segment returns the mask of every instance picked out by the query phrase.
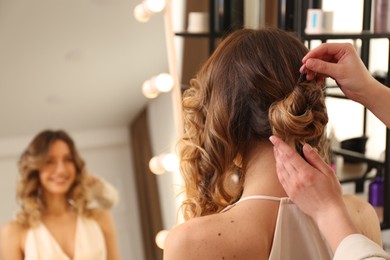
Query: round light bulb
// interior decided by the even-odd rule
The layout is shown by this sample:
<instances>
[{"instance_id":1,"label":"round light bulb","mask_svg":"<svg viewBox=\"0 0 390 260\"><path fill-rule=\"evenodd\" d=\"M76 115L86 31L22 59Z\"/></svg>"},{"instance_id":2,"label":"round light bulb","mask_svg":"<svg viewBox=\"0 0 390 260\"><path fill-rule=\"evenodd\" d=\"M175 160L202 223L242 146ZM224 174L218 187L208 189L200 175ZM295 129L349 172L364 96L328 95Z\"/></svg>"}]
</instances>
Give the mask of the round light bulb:
<instances>
[{"instance_id":1,"label":"round light bulb","mask_svg":"<svg viewBox=\"0 0 390 260\"><path fill-rule=\"evenodd\" d=\"M171 75L167 73L160 73L155 79L155 84L158 90L159 90L162 92L168 92L173 89L174 83L173 79Z\"/></svg>"},{"instance_id":2,"label":"round light bulb","mask_svg":"<svg viewBox=\"0 0 390 260\"><path fill-rule=\"evenodd\" d=\"M162 156L162 164L165 170L171 172L175 171L179 169L179 162L178 158L175 154L171 153L167 153Z\"/></svg>"},{"instance_id":3,"label":"round light bulb","mask_svg":"<svg viewBox=\"0 0 390 260\"><path fill-rule=\"evenodd\" d=\"M137 21L142 22L146 22L150 19L151 15L151 13L146 10L144 5L142 4L143 3L139 4L135 7L133 12L134 16L135 17Z\"/></svg>"},{"instance_id":4,"label":"round light bulb","mask_svg":"<svg viewBox=\"0 0 390 260\"><path fill-rule=\"evenodd\" d=\"M161 249L164 249L164 243L169 232L168 230L162 230L158 232L155 238L155 242L157 246Z\"/></svg>"},{"instance_id":5,"label":"round light bulb","mask_svg":"<svg viewBox=\"0 0 390 260\"><path fill-rule=\"evenodd\" d=\"M142 86L142 91L145 97L149 98L150 99L156 98L159 94L159 90L151 84L152 83L148 80L144 82Z\"/></svg>"},{"instance_id":6,"label":"round light bulb","mask_svg":"<svg viewBox=\"0 0 390 260\"><path fill-rule=\"evenodd\" d=\"M160 158L158 157L160 156L154 156L149 162L149 168L154 174L159 175L163 174L165 171L164 167L163 166Z\"/></svg>"},{"instance_id":7,"label":"round light bulb","mask_svg":"<svg viewBox=\"0 0 390 260\"><path fill-rule=\"evenodd\" d=\"M155 12L155 13L160 12L164 9L165 5L165 0L146 0L145 3L147 7L150 11Z\"/></svg>"},{"instance_id":8,"label":"round light bulb","mask_svg":"<svg viewBox=\"0 0 390 260\"><path fill-rule=\"evenodd\" d=\"M237 173L235 173L231 175L231 180L234 182L232 183L238 184L239 182L239 177Z\"/></svg>"}]
</instances>

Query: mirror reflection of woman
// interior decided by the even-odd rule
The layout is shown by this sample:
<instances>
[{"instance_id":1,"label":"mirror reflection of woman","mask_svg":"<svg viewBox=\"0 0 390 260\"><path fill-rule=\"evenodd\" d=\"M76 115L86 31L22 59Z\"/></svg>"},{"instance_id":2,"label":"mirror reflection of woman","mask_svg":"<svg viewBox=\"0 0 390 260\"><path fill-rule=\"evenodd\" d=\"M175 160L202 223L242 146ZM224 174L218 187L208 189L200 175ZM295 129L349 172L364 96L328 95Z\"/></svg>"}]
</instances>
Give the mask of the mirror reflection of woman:
<instances>
[{"instance_id":1,"label":"mirror reflection of woman","mask_svg":"<svg viewBox=\"0 0 390 260\"><path fill-rule=\"evenodd\" d=\"M21 156L18 164L20 173L17 191L17 198L21 208L15 219L4 226L1 231L1 253L3 260L33 259L82 260L119 259L119 255L115 227L111 215L106 209L98 208L88 208L89 198L86 185L87 174L84 161L80 156L74 143L70 136L62 130L56 131L47 130L40 133L35 137Z\"/></svg>"}]
</instances>

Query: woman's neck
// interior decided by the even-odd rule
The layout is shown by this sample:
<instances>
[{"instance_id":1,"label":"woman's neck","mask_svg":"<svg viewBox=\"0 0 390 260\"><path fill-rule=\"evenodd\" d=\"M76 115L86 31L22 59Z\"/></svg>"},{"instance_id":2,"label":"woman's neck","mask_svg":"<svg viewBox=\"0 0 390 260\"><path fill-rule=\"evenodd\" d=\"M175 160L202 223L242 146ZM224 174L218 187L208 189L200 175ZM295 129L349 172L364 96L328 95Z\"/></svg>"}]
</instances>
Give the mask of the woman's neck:
<instances>
[{"instance_id":1,"label":"woman's neck","mask_svg":"<svg viewBox=\"0 0 390 260\"><path fill-rule=\"evenodd\" d=\"M70 206L68 199L65 196L61 195L46 194L45 196L44 194L44 214L57 215L61 215L68 212L71 208L71 204Z\"/></svg>"},{"instance_id":2,"label":"woman's neck","mask_svg":"<svg viewBox=\"0 0 390 260\"><path fill-rule=\"evenodd\" d=\"M254 148L252 150L248 156L248 161L246 171L244 187L242 197L254 195L265 195L279 197L285 197L286 193L279 182L277 177L275 161L273 151L273 145L268 141L261 142Z\"/></svg>"}]
</instances>

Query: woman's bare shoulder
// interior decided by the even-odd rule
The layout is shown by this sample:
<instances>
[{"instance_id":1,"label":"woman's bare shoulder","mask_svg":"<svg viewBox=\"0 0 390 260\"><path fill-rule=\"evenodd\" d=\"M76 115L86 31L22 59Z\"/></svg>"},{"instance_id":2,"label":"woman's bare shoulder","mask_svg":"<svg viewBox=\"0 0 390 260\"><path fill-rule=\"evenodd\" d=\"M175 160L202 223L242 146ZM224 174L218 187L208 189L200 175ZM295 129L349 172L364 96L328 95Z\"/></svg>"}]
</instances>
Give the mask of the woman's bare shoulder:
<instances>
[{"instance_id":1,"label":"woman's bare shoulder","mask_svg":"<svg viewBox=\"0 0 390 260\"><path fill-rule=\"evenodd\" d=\"M14 236L21 236L27 232L28 228L24 226L17 221L16 220L12 220L1 227L1 237L6 237L10 235L11 234Z\"/></svg>"},{"instance_id":2,"label":"woman's bare shoulder","mask_svg":"<svg viewBox=\"0 0 390 260\"><path fill-rule=\"evenodd\" d=\"M6 259L11 259L14 257L4 257L7 256L15 256L14 259L18 259L20 257L15 257L22 255L24 244L26 237L28 228L14 220L12 220L1 227L0 236L1 246L1 250L2 256Z\"/></svg>"},{"instance_id":3,"label":"woman's bare shoulder","mask_svg":"<svg viewBox=\"0 0 390 260\"><path fill-rule=\"evenodd\" d=\"M228 214L213 214L213 215L195 218L188 221L173 228L169 233L165 241L164 248L164 260L179 259L186 259L191 260L200 259L204 260L213 259L227 259L234 256L235 259L249 259L256 253L258 257L262 243L261 239L253 238L249 228L246 227L246 222L234 218ZM256 241L256 246L253 246L253 241ZM252 227L252 231L255 229Z\"/></svg>"},{"instance_id":4,"label":"woman's bare shoulder","mask_svg":"<svg viewBox=\"0 0 390 260\"><path fill-rule=\"evenodd\" d=\"M170 231L164 243L164 259L168 260L173 259L209 259L207 255L211 255L211 250L209 254L206 253L213 248L213 241L210 241L213 236L212 234L216 227L214 226L216 214L212 216L200 217L192 219L186 222L176 226L172 229ZM218 234L214 234L215 238L218 238Z\"/></svg>"},{"instance_id":5,"label":"woman's bare shoulder","mask_svg":"<svg viewBox=\"0 0 390 260\"><path fill-rule=\"evenodd\" d=\"M344 201L347 208L349 214L352 220L356 227L361 233L380 245L382 244L381 239L381 235L380 224L379 219L372 205L365 200L355 195L344 195Z\"/></svg>"},{"instance_id":6,"label":"woman's bare shoulder","mask_svg":"<svg viewBox=\"0 0 390 260\"><path fill-rule=\"evenodd\" d=\"M99 223L103 223L103 225L106 221L110 221L112 217L110 211L106 209L100 208L95 208L91 210L89 217L93 219L97 222Z\"/></svg>"},{"instance_id":7,"label":"woman's bare shoulder","mask_svg":"<svg viewBox=\"0 0 390 260\"><path fill-rule=\"evenodd\" d=\"M377 219L377 216L374 209L371 204L367 201L355 195L343 195L343 198L346 206L349 213L354 213L358 216L364 216L372 218Z\"/></svg>"}]
</instances>

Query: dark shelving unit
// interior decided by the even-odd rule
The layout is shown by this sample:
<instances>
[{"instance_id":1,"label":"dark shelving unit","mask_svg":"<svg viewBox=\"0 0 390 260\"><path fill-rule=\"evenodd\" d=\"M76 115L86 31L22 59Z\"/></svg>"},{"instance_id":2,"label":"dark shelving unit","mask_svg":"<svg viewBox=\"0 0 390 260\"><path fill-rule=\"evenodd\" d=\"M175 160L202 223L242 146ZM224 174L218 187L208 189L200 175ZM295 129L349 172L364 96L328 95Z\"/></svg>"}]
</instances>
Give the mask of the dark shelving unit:
<instances>
[{"instance_id":1,"label":"dark shelving unit","mask_svg":"<svg viewBox=\"0 0 390 260\"><path fill-rule=\"evenodd\" d=\"M362 33L337 33L315 34L306 34L304 30L306 25L306 13L312 1L308 0L290 0L290 6L293 2L293 7L289 6L290 13L286 14L293 17L287 25L283 24L283 19L279 17L279 24L285 25L286 29L290 28L291 31L295 31L302 41L307 42L309 49L311 46L311 41L318 40L323 43L329 40L361 40L361 46L360 55L364 65L368 68L370 45L370 41L374 39L387 39L389 43L389 52L387 74L385 81L385 85L389 86L390 80L390 33L374 33L371 31L371 18L372 0L364 0L362 29ZM345 159L353 159L360 163L355 170L360 172L354 176L351 175L339 180L341 183L352 182L356 183L356 192L363 192L364 188L364 182L369 179L368 174L372 169L376 169L378 173L383 173L385 189L384 196L384 211L383 220L381 224L382 229L390 229L390 137L390 131L387 127L386 132L385 161L382 161L369 158L363 154L332 147L332 153L341 156ZM348 99L344 94L327 91L333 87L327 87L326 96L330 98L337 98ZM363 107L363 135L366 135L367 113L367 109ZM289 3L289 0L281 0L278 2L286 7Z\"/></svg>"},{"instance_id":2,"label":"dark shelving unit","mask_svg":"<svg viewBox=\"0 0 390 260\"><path fill-rule=\"evenodd\" d=\"M218 40L226 36L234 30L238 29L243 27L243 19L244 2L241 0L208 0L209 2L208 12L209 16L209 27L207 33L176 32L175 35L178 36L192 38L207 38L209 41L209 55L211 55L215 49L217 45Z\"/></svg>"}]
</instances>

